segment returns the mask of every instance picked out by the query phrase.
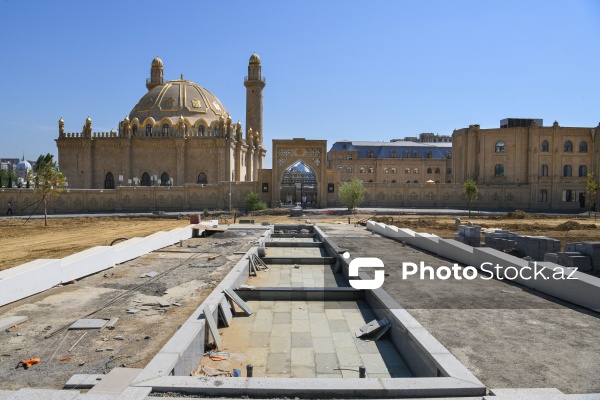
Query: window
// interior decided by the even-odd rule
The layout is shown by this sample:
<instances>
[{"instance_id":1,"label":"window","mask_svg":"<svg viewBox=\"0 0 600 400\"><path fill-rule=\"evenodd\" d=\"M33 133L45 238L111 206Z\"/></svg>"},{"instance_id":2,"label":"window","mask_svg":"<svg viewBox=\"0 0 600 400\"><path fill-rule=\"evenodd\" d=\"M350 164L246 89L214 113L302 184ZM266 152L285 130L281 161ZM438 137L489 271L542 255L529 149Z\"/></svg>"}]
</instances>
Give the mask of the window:
<instances>
[{"instance_id":1,"label":"window","mask_svg":"<svg viewBox=\"0 0 600 400\"><path fill-rule=\"evenodd\" d=\"M415 149L413 152L413 158L418 158L418 153Z\"/></svg>"},{"instance_id":2,"label":"window","mask_svg":"<svg viewBox=\"0 0 600 400\"><path fill-rule=\"evenodd\" d=\"M132 135L135 136L136 136L137 132L138 126L134 124L132 127Z\"/></svg>"},{"instance_id":3,"label":"window","mask_svg":"<svg viewBox=\"0 0 600 400\"><path fill-rule=\"evenodd\" d=\"M396 180L392 180L391 183L394 184L398 182Z\"/></svg>"},{"instance_id":4,"label":"window","mask_svg":"<svg viewBox=\"0 0 600 400\"><path fill-rule=\"evenodd\" d=\"M426 158L432 158L432 153L429 149L426 154Z\"/></svg>"},{"instance_id":5,"label":"window","mask_svg":"<svg viewBox=\"0 0 600 400\"><path fill-rule=\"evenodd\" d=\"M587 175L587 166L585 165L580 165L579 168L579 177L586 177Z\"/></svg>"},{"instance_id":6,"label":"window","mask_svg":"<svg viewBox=\"0 0 600 400\"><path fill-rule=\"evenodd\" d=\"M411 184L410 180L407 180L405 183L409 184L410 182Z\"/></svg>"},{"instance_id":7,"label":"window","mask_svg":"<svg viewBox=\"0 0 600 400\"><path fill-rule=\"evenodd\" d=\"M145 171L142 175L142 177L140 185L143 186L151 186L151 180L150 175L146 172Z\"/></svg>"},{"instance_id":8,"label":"window","mask_svg":"<svg viewBox=\"0 0 600 400\"><path fill-rule=\"evenodd\" d=\"M586 153L587 151L587 147L588 147L586 142L585 141L581 141L579 145L579 152Z\"/></svg>"},{"instance_id":9,"label":"window","mask_svg":"<svg viewBox=\"0 0 600 400\"><path fill-rule=\"evenodd\" d=\"M199 136L205 136L205 126L203 125L199 125L198 130Z\"/></svg>"},{"instance_id":10,"label":"window","mask_svg":"<svg viewBox=\"0 0 600 400\"><path fill-rule=\"evenodd\" d=\"M572 169L571 165L565 165L563 168L563 177L571 177L572 175Z\"/></svg>"},{"instance_id":11,"label":"window","mask_svg":"<svg viewBox=\"0 0 600 400\"><path fill-rule=\"evenodd\" d=\"M197 183L200 184L206 184L208 183L207 179L207 175L203 172L200 172L197 179Z\"/></svg>"},{"instance_id":12,"label":"window","mask_svg":"<svg viewBox=\"0 0 600 400\"><path fill-rule=\"evenodd\" d=\"M544 152L549 152L549 145L548 141L544 140L542 143L541 147L541 151Z\"/></svg>"},{"instance_id":13,"label":"window","mask_svg":"<svg viewBox=\"0 0 600 400\"><path fill-rule=\"evenodd\" d=\"M505 152L505 143L502 141L498 141L495 146L495 152Z\"/></svg>"},{"instance_id":14,"label":"window","mask_svg":"<svg viewBox=\"0 0 600 400\"><path fill-rule=\"evenodd\" d=\"M417 184L420 182L418 180L414 180L413 183Z\"/></svg>"},{"instance_id":15,"label":"window","mask_svg":"<svg viewBox=\"0 0 600 400\"><path fill-rule=\"evenodd\" d=\"M445 182L449 184L451 183L451 180L449 179Z\"/></svg>"},{"instance_id":16,"label":"window","mask_svg":"<svg viewBox=\"0 0 600 400\"><path fill-rule=\"evenodd\" d=\"M541 174L539 174L543 177L547 177L548 175L548 165L545 165L545 164L541 166Z\"/></svg>"},{"instance_id":17,"label":"window","mask_svg":"<svg viewBox=\"0 0 600 400\"><path fill-rule=\"evenodd\" d=\"M367 182L371 183L375 182L371 179Z\"/></svg>"},{"instance_id":18,"label":"window","mask_svg":"<svg viewBox=\"0 0 600 400\"><path fill-rule=\"evenodd\" d=\"M162 128L162 132L163 136L166 135L168 135L169 131L169 126L166 122L165 124L163 124Z\"/></svg>"},{"instance_id":19,"label":"window","mask_svg":"<svg viewBox=\"0 0 600 400\"><path fill-rule=\"evenodd\" d=\"M346 154L346 160L352 160L352 154Z\"/></svg>"},{"instance_id":20,"label":"window","mask_svg":"<svg viewBox=\"0 0 600 400\"><path fill-rule=\"evenodd\" d=\"M428 173L426 174L432 174L433 171L432 168L428 167L426 172Z\"/></svg>"},{"instance_id":21,"label":"window","mask_svg":"<svg viewBox=\"0 0 600 400\"><path fill-rule=\"evenodd\" d=\"M161 186L165 186L170 185L170 177L168 173L164 172L161 176L160 180L161 180L160 184Z\"/></svg>"},{"instance_id":22,"label":"window","mask_svg":"<svg viewBox=\"0 0 600 400\"><path fill-rule=\"evenodd\" d=\"M410 158L410 151L406 150L405 153L405 158Z\"/></svg>"},{"instance_id":23,"label":"window","mask_svg":"<svg viewBox=\"0 0 600 400\"><path fill-rule=\"evenodd\" d=\"M451 159L452 157L452 153L450 152L446 152L446 159Z\"/></svg>"},{"instance_id":24,"label":"window","mask_svg":"<svg viewBox=\"0 0 600 400\"><path fill-rule=\"evenodd\" d=\"M414 168L413 171L413 173L418 174L419 173L419 169L418 168Z\"/></svg>"},{"instance_id":25,"label":"window","mask_svg":"<svg viewBox=\"0 0 600 400\"><path fill-rule=\"evenodd\" d=\"M352 167L347 166L345 169L346 173L352 173Z\"/></svg>"},{"instance_id":26,"label":"window","mask_svg":"<svg viewBox=\"0 0 600 400\"><path fill-rule=\"evenodd\" d=\"M114 189L115 187L114 177L112 173L110 172L108 172L105 177L105 183L104 188L107 189Z\"/></svg>"},{"instance_id":27,"label":"window","mask_svg":"<svg viewBox=\"0 0 600 400\"><path fill-rule=\"evenodd\" d=\"M383 183L386 184L388 183L388 180L383 180Z\"/></svg>"},{"instance_id":28,"label":"window","mask_svg":"<svg viewBox=\"0 0 600 400\"><path fill-rule=\"evenodd\" d=\"M383 169L383 173L386 174L390 173L389 172L389 171L388 167L384 167Z\"/></svg>"},{"instance_id":29,"label":"window","mask_svg":"<svg viewBox=\"0 0 600 400\"><path fill-rule=\"evenodd\" d=\"M564 152L572 152L573 150L572 143L570 141L566 141L564 145Z\"/></svg>"},{"instance_id":30,"label":"window","mask_svg":"<svg viewBox=\"0 0 600 400\"><path fill-rule=\"evenodd\" d=\"M369 167L368 170L369 173L374 173L374 167Z\"/></svg>"},{"instance_id":31,"label":"window","mask_svg":"<svg viewBox=\"0 0 600 400\"><path fill-rule=\"evenodd\" d=\"M146 126L146 136L151 136L152 134L152 126L149 122Z\"/></svg>"},{"instance_id":32,"label":"window","mask_svg":"<svg viewBox=\"0 0 600 400\"><path fill-rule=\"evenodd\" d=\"M573 190L563 190L562 195L562 201L565 202L574 202L575 200L575 191Z\"/></svg>"},{"instance_id":33,"label":"window","mask_svg":"<svg viewBox=\"0 0 600 400\"><path fill-rule=\"evenodd\" d=\"M411 169L410 168L406 168L405 171L406 174L410 174L411 173Z\"/></svg>"},{"instance_id":34,"label":"window","mask_svg":"<svg viewBox=\"0 0 600 400\"><path fill-rule=\"evenodd\" d=\"M391 153L391 157L393 158L397 158L397 154L396 150L392 150Z\"/></svg>"},{"instance_id":35,"label":"window","mask_svg":"<svg viewBox=\"0 0 600 400\"><path fill-rule=\"evenodd\" d=\"M214 125L213 130L213 135L214 137L218 137L219 135L218 126L216 125Z\"/></svg>"},{"instance_id":36,"label":"window","mask_svg":"<svg viewBox=\"0 0 600 400\"><path fill-rule=\"evenodd\" d=\"M448 167L450 168L447 168L446 173L447 174L451 174L452 172L452 168Z\"/></svg>"},{"instance_id":37,"label":"window","mask_svg":"<svg viewBox=\"0 0 600 400\"><path fill-rule=\"evenodd\" d=\"M502 164L496 164L495 167L495 176L500 177L504 176L504 165Z\"/></svg>"},{"instance_id":38,"label":"window","mask_svg":"<svg viewBox=\"0 0 600 400\"><path fill-rule=\"evenodd\" d=\"M371 150L369 150L368 153L368 158L373 158L374 156L374 152Z\"/></svg>"},{"instance_id":39,"label":"window","mask_svg":"<svg viewBox=\"0 0 600 400\"><path fill-rule=\"evenodd\" d=\"M436 184L440 184L440 181L438 180L435 181Z\"/></svg>"},{"instance_id":40,"label":"window","mask_svg":"<svg viewBox=\"0 0 600 400\"><path fill-rule=\"evenodd\" d=\"M539 202L545 202L549 201L547 199L548 193L546 189L541 189L539 195Z\"/></svg>"},{"instance_id":41,"label":"window","mask_svg":"<svg viewBox=\"0 0 600 400\"><path fill-rule=\"evenodd\" d=\"M361 166L359 169L360 174L361 173L365 173L365 167Z\"/></svg>"},{"instance_id":42,"label":"window","mask_svg":"<svg viewBox=\"0 0 600 400\"><path fill-rule=\"evenodd\" d=\"M440 174L441 172L441 171L439 167L437 169L436 167L434 173L436 174Z\"/></svg>"},{"instance_id":43,"label":"window","mask_svg":"<svg viewBox=\"0 0 600 400\"><path fill-rule=\"evenodd\" d=\"M397 169L396 167L392 167L391 169L391 173L395 174L397 173Z\"/></svg>"}]
</instances>

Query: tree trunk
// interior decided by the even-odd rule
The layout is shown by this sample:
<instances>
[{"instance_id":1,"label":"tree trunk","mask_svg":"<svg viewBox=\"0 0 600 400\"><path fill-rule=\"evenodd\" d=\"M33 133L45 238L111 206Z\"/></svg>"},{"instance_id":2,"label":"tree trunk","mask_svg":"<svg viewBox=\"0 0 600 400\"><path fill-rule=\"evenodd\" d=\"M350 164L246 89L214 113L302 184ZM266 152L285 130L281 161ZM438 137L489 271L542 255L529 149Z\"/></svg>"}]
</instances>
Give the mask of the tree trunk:
<instances>
[{"instance_id":1,"label":"tree trunk","mask_svg":"<svg viewBox=\"0 0 600 400\"><path fill-rule=\"evenodd\" d=\"M47 225L47 205L46 196L43 197L44 205L44 221L46 227Z\"/></svg>"}]
</instances>

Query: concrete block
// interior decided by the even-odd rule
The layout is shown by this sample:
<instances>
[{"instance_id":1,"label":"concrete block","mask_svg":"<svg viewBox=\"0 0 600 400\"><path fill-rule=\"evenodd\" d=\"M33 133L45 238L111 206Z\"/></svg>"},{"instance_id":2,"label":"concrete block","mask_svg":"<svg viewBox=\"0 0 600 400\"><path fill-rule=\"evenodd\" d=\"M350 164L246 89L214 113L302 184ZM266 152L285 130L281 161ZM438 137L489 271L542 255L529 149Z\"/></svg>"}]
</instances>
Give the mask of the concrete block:
<instances>
[{"instance_id":1,"label":"concrete block","mask_svg":"<svg viewBox=\"0 0 600 400\"><path fill-rule=\"evenodd\" d=\"M16 301L51 288L61 282L61 259L39 259L0 272L0 306Z\"/></svg>"},{"instance_id":2,"label":"concrete block","mask_svg":"<svg viewBox=\"0 0 600 400\"><path fill-rule=\"evenodd\" d=\"M75 374L71 376L64 386L65 389L89 389L93 387L108 375L102 374Z\"/></svg>"},{"instance_id":3,"label":"concrete block","mask_svg":"<svg viewBox=\"0 0 600 400\"><path fill-rule=\"evenodd\" d=\"M385 235L385 232L386 224L382 223L376 222L374 226L374 231L379 234L381 235Z\"/></svg>"},{"instance_id":4,"label":"concrete block","mask_svg":"<svg viewBox=\"0 0 600 400\"><path fill-rule=\"evenodd\" d=\"M61 259L61 282L65 283L74 280L87 276L112 267L115 265L114 258L114 248L110 246L97 246Z\"/></svg>"},{"instance_id":5,"label":"concrete block","mask_svg":"<svg viewBox=\"0 0 600 400\"><path fill-rule=\"evenodd\" d=\"M102 380L91 389L89 390L88 394L109 395L121 395L137 377L142 370L140 369L115 367Z\"/></svg>"},{"instance_id":6,"label":"concrete block","mask_svg":"<svg viewBox=\"0 0 600 400\"><path fill-rule=\"evenodd\" d=\"M179 353L169 353L162 350L153 358L136 378L133 383L138 384L154 378L171 375L179 359Z\"/></svg>"},{"instance_id":7,"label":"concrete block","mask_svg":"<svg viewBox=\"0 0 600 400\"><path fill-rule=\"evenodd\" d=\"M0 331L3 331L13 326L13 325L20 324L28 320L28 316L8 316L10 317L0 318Z\"/></svg>"},{"instance_id":8,"label":"concrete block","mask_svg":"<svg viewBox=\"0 0 600 400\"><path fill-rule=\"evenodd\" d=\"M396 238L398 237L398 227L389 225L386 225L384 233L385 237Z\"/></svg>"},{"instance_id":9,"label":"concrete block","mask_svg":"<svg viewBox=\"0 0 600 400\"><path fill-rule=\"evenodd\" d=\"M463 265L467 266L472 265L473 257L473 247L459 242L455 240L449 239L445 239L439 238L438 243L437 254L442 257L455 261Z\"/></svg>"},{"instance_id":10,"label":"concrete block","mask_svg":"<svg viewBox=\"0 0 600 400\"><path fill-rule=\"evenodd\" d=\"M428 251L432 253L437 254L438 250L438 245L439 237L436 235L425 233L415 233L415 236L411 244L424 250Z\"/></svg>"},{"instance_id":11,"label":"concrete block","mask_svg":"<svg viewBox=\"0 0 600 400\"><path fill-rule=\"evenodd\" d=\"M172 245L174 241L170 232L160 231L145 237L149 245L149 252L153 251Z\"/></svg>"},{"instance_id":12,"label":"concrete block","mask_svg":"<svg viewBox=\"0 0 600 400\"><path fill-rule=\"evenodd\" d=\"M118 243L113 246L114 252L115 253L114 258L115 264L119 264L134 259L150 252L149 246L149 242L145 238L139 237L135 237L130 239L123 242Z\"/></svg>"},{"instance_id":13,"label":"concrete block","mask_svg":"<svg viewBox=\"0 0 600 400\"><path fill-rule=\"evenodd\" d=\"M375 231L375 226L376 222L374 221L369 220L368 222L367 220L367 226L366 224L367 230L371 231Z\"/></svg>"},{"instance_id":14,"label":"concrete block","mask_svg":"<svg viewBox=\"0 0 600 400\"><path fill-rule=\"evenodd\" d=\"M191 225L184 227L176 228L168 232L171 234L172 240L172 244L179 242L181 240L186 240L191 238L192 236L192 225Z\"/></svg>"}]
</instances>

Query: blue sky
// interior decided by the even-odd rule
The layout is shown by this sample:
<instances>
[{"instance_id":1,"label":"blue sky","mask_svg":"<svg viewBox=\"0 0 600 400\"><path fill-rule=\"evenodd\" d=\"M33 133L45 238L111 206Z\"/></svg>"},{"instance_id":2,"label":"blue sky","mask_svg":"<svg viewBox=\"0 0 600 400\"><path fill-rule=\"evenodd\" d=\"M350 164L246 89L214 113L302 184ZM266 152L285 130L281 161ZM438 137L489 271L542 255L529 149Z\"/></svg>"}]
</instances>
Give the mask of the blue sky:
<instances>
[{"instance_id":1,"label":"blue sky","mask_svg":"<svg viewBox=\"0 0 600 400\"><path fill-rule=\"evenodd\" d=\"M249 56L255 51L260 55L267 84L264 93L264 131L268 167L271 163L271 139L302 137L328 140L328 147L340 139L386 141L425 132L446 133L476 123L488 128L499 126L499 120L506 117L543 118L546 126L556 120L563 126L597 126L600 121L598 68L600 64L600 2L596 1L271 1L115 2L58 1L54 2L0 0L2 49L0 68L4 90L0 97L1 137L0 157L26 156L29 160L48 152L56 154L57 121L62 115L67 132L80 131L88 114L92 119L94 132L110 131L146 93L145 80L149 76L151 59L160 55L165 65L165 79L178 79L180 74L215 93L235 121L245 122L245 90L243 83Z\"/></svg>"}]
</instances>

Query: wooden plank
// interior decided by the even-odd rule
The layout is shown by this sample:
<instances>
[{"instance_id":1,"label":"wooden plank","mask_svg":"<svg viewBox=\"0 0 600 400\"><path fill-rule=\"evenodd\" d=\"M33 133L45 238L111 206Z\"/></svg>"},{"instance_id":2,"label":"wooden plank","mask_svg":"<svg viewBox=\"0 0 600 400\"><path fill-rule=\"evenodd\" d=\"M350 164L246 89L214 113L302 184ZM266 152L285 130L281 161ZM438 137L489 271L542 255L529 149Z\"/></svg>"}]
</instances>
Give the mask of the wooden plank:
<instances>
[{"instance_id":1,"label":"wooden plank","mask_svg":"<svg viewBox=\"0 0 600 400\"><path fill-rule=\"evenodd\" d=\"M230 288L224 289L224 293L242 309L248 316L253 314L253 310Z\"/></svg>"},{"instance_id":2,"label":"wooden plank","mask_svg":"<svg viewBox=\"0 0 600 400\"><path fill-rule=\"evenodd\" d=\"M232 321L233 317L230 306L228 302L226 297L224 296L219 304L219 316L225 326L228 327L230 326Z\"/></svg>"},{"instance_id":3,"label":"wooden plank","mask_svg":"<svg viewBox=\"0 0 600 400\"><path fill-rule=\"evenodd\" d=\"M213 315L210 311L210 307L206 307L204 311L205 320L206 320L208 325L209 331L213 338L217 349L221 348L222 344L216 321L214 320Z\"/></svg>"}]
</instances>

